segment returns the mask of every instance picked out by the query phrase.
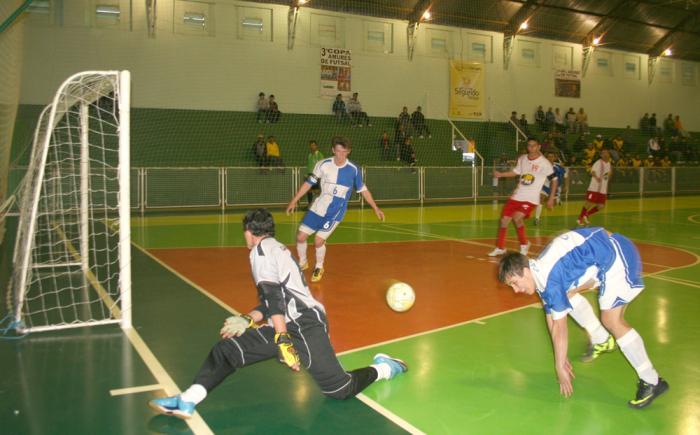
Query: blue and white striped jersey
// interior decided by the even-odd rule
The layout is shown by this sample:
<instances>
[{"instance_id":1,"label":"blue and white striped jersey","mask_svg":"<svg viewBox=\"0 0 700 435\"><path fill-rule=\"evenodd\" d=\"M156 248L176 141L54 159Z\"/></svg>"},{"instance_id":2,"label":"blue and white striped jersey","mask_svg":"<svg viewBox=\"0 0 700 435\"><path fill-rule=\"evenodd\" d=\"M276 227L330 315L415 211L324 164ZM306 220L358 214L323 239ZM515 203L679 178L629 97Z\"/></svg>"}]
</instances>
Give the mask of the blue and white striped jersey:
<instances>
[{"instance_id":1,"label":"blue and white striped jersey","mask_svg":"<svg viewBox=\"0 0 700 435\"><path fill-rule=\"evenodd\" d=\"M551 180L556 177L558 182L558 185L556 195L559 195L561 192L566 172L566 169L559 164L555 162L553 165L553 174L547 177L543 186L542 191L549 195L550 191Z\"/></svg>"},{"instance_id":2,"label":"blue and white striped jersey","mask_svg":"<svg viewBox=\"0 0 700 435\"><path fill-rule=\"evenodd\" d=\"M564 317L572 308L568 299L567 293L592 279L598 284L604 280L604 275L610 268L618 255L610 235L603 227L588 227L567 232L557 237L550 242L537 259L530 260L530 269L535 280L536 288L538 294L542 300L545 311L555 319Z\"/></svg>"},{"instance_id":3,"label":"blue and white striped jersey","mask_svg":"<svg viewBox=\"0 0 700 435\"><path fill-rule=\"evenodd\" d=\"M321 192L310 208L311 211L320 216L330 218L336 221L341 221L347 209L348 202L351 196L353 187L359 193L367 189L362 180L362 176L360 168L348 159L344 165L339 167L334 162L332 157L319 161L316 165L313 172L306 181L310 185L320 184Z\"/></svg>"}]
</instances>

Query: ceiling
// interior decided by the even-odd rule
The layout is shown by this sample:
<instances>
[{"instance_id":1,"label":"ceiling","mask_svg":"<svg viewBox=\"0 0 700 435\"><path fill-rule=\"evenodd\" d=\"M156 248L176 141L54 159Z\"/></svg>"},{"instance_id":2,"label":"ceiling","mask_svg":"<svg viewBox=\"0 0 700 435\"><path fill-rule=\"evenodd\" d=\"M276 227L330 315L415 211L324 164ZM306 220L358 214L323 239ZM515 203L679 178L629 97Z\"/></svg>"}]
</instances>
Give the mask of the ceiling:
<instances>
[{"instance_id":1,"label":"ceiling","mask_svg":"<svg viewBox=\"0 0 700 435\"><path fill-rule=\"evenodd\" d=\"M310 0L306 5L311 8L369 16L405 20L417 19L429 7L432 14L431 23L445 25L522 35L584 44L594 37L601 37L601 46L613 49L657 55L667 48L671 48L674 58L700 61L700 0L431 0ZM289 4L296 0L257 0L261 3ZM528 30L519 30L520 24L527 19Z\"/></svg>"}]
</instances>

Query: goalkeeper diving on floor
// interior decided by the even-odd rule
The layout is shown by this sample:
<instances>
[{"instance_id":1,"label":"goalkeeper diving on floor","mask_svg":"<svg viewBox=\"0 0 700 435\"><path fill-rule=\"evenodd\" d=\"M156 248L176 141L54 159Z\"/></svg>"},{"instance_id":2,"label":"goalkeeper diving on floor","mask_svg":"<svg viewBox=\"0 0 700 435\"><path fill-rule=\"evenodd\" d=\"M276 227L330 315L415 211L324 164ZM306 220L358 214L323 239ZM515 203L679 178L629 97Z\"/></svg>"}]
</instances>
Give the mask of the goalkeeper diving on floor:
<instances>
[{"instance_id":1,"label":"goalkeeper diving on floor","mask_svg":"<svg viewBox=\"0 0 700 435\"><path fill-rule=\"evenodd\" d=\"M377 380L393 378L399 374L407 371L407 365L402 361L380 353L375 356L372 365L347 372L343 368L337 358L329 339L325 307L312 296L298 265L287 248L275 239L275 226L272 215L266 209L256 209L247 213L243 220L244 238L249 249L252 273L257 289L260 304L246 315L235 315L227 319L220 331L221 339L212 349L195 377L192 385L180 395L151 400L148 404L160 413L185 419L191 417L197 405L219 384L238 369L258 362L276 357L295 372L304 367L319 386L324 395L337 399L345 399L356 395Z\"/></svg>"}]
</instances>

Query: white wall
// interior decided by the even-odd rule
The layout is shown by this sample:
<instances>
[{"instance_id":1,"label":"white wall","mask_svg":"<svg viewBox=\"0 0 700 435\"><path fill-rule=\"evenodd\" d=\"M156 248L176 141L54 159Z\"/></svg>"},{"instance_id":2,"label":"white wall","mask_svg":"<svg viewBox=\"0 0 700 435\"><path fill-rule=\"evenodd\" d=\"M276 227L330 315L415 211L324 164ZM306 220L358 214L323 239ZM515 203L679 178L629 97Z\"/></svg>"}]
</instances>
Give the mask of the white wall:
<instances>
[{"instance_id":1,"label":"white wall","mask_svg":"<svg viewBox=\"0 0 700 435\"><path fill-rule=\"evenodd\" d=\"M338 43L353 51L353 89L359 92L365 109L372 115L395 116L403 105L422 105L429 118L447 117L449 57L469 60L470 40L489 40L486 83L487 107L485 118L502 120L513 110L526 113L530 119L537 105L560 107L564 113L569 106L586 108L592 126L635 126L643 112L680 114L687 129L700 131L700 89L698 64L669 60L674 69L670 83L663 83L657 74L653 85L647 83L647 55L597 50L609 58L609 73L598 71L593 60L582 82L582 97L578 99L556 98L554 94L553 50L568 47L571 53L570 68L581 70L581 45L523 37L518 37L508 70L503 69L503 35L496 33L428 25L419 28L413 61L407 59L406 22L339 14L302 7L298 20L294 50L287 50L287 7L229 0L208 1L158 0L156 38L147 37L145 3L125 0L100 0L100 4L108 3L121 4L122 18L117 25L105 26L95 22L93 11L97 0L74 0L65 3L60 18L28 20L25 41L21 103L45 104L61 81L74 72L89 69L128 69L132 71L134 107L148 107L252 111L258 91L275 94L283 112L310 113L329 113L331 101L319 96L319 34L315 25L320 16L338 20ZM239 39L240 7L252 8L271 18L271 26L265 26L265 35L271 35L271 41L252 41ZM392 53L367 52L365 36L368 26L393 28ZM195 8L207 15L208 25L202 31L182 24L182 12ZM538 46L538 66L526 66L518 48L520 43ZM431 53L430 40L434 35L444 35L448 40L446 53ZM639 73L636 79L624 78L624 62L626 58L638 59ZM693 64L695 86L682 85L681 64Z\"/></svg>"}]
</instances>

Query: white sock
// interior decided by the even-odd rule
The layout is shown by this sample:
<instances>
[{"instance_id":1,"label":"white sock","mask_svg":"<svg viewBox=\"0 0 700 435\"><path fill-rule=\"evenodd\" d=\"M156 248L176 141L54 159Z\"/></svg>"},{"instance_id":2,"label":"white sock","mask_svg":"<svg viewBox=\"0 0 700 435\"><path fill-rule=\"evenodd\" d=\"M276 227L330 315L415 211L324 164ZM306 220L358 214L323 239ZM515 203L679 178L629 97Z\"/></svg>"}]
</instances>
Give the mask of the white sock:
<instances>
[{"instance_id":1,"label":"white sock","mask_svg":"<svg viewBox=\"0 0 700 435\"><path fill-rule=\"evenodd\" d=\"M540 205L537 205L535 214L535 218L538 219L540 218L542 211L542 204L538 204Z\"/></svg>"},{"instance_id":2,"label":"white sock","mask_svg":"<svg viewBox=\"0 0 700 435\"><path fill-rule=\"evenodd\" d=\"M649 384L656 385L658 382L658 375L647 355L642 337L637 332L635 329L630 329L626 334L617 340L619 346L622 352L635 370L640 378Z\"/></svg>"},{"instance_id":3,"label":"white sock","mask_svg":"<svg viewBox=\"0 0 700 435\"><path fill-rule=\"evenodd\" d=\"M205 399L207 395L207 391L202 385L198 384L192 384L185 392L181 393L181 397L182 401L187 402L191 402L196 405Z\"/></svg>"},{"instance_id":4,"label":"white sock","mask_svg":"<svg viewBox=\"0 0 700 435\"><path fill-rule=\"evenodd\" d=\"M326 246L325 244L320 247L316 247L316 268L321 268L323 267L326 251Z\"/></svg>"},{"instance_id":5,"label":"white sock","mask_svg":"<svg viewBox=\"0 0 700 435\"><path fill-rule=\"evenodd\" d=\"M582 327L587 331L593 344L601 344L608 340L609 336L608 331L604 328L599 319L595 314L591 305L585 297L577 293L569 299L574 311L570 312L571 317Z\"/></svg>"},{"instance_id":6,"label":"white sock","mask_svg":"<svg viewBox=\"0 0 700 435\"><path fill-rule=\"evenodd\" d=\"M377 380L382 380L382 379L386 380L390 379L391 373L391 367L386 363L383 363L379 364L374 364L370 366L376 369L378 374Z\"/></svg>"},{"instance_id":7,"label":"white sock","mask_svg":"<svg viewBox=\"0 0 700 435\"><path fill-rule=\"evenodd\" d=\"M303 242L297 242L297 252L300 264L303 264L307 262L307 242L305 241Z\"/></svg>"}]
</instances>

